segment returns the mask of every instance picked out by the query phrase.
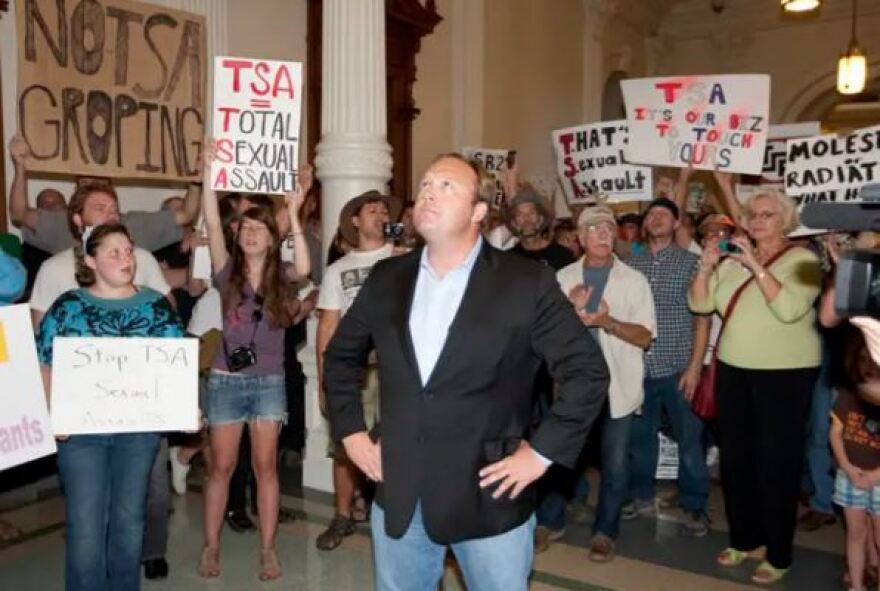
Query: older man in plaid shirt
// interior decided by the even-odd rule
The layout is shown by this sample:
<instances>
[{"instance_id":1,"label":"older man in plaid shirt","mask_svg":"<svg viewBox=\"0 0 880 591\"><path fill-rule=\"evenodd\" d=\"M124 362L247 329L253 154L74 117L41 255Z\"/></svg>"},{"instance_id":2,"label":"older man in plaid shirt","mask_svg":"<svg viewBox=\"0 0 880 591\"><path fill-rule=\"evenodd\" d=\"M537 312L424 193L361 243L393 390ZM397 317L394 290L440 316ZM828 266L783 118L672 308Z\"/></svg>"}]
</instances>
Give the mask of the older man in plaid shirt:
<instances>
[{"instance_id":1,"label":"older man in plaid shirt","mask_svg":"<svg viewBox=\"0 0 880 591\"><path fill-rule=\"evenodd\" d=\"M705 509L709 490L709 476L702 445L702 422L692 411L690 402L699 379L708 336L704 323L697 323L688 308L686 294L699 260L697 256L677 246L673 237L679 222L679 211L674 202L665 198L656 198L649 206L644 216L643 228L648 240L648 250L630 258L629 264L647 277L652 291L656 311L657 335L646 355L645 399L641 414L632 424L630 440L630 490L632 501L621 513L624 519L651 514L654 510L655 480L661 412L665 409L679 447L679 504L691 517L681 528L681 533L694 536L703 536L709 531Z\"/></svg>"}]
</instances>

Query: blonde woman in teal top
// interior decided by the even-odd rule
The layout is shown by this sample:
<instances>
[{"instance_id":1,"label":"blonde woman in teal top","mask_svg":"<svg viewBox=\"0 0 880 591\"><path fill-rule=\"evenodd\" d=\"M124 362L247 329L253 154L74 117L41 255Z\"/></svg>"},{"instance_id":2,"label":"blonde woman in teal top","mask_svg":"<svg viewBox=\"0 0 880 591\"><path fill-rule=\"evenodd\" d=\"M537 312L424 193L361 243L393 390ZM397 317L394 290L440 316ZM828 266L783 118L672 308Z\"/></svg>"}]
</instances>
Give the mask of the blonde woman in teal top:
<instances>
[{"instance_id":1,"label":"blonde woman in teal top","mask_svg":"<svg viewBox=\"0 0 880 591\"><path fill-rule=\"evenodd\" d=\"M724 257L717 246L706 247L689 293L689 304L695 313L727 315L729 304L740 286L748 282L729 316L718 344L718 367L716 389L723 492L730 533L730 546L718 554L717 561L724 566L737 566L749 557L761 561L751 579L758 584L772 584L784 576L791 564L799 485L813 385L818 374L821 352L814 305L821 288L821 272L817 256L805 248L790 245L786 235L800 225L793 200L776 191L766 191L753 196L743 206L742 224L749 235L730 239L742 252Z\"/></svg>"}]
</instances>

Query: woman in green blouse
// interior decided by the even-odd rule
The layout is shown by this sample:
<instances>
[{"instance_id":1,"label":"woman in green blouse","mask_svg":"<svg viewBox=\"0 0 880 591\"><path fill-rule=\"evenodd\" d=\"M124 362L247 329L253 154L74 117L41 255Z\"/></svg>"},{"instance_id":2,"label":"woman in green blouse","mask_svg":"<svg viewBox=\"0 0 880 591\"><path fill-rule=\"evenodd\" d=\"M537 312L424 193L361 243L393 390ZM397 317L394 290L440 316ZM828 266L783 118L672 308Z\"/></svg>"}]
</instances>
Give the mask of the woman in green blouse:
<instances>
[{"instance_id":1,"label":"woman in green blouse","mask_svg":"<svg viewBox=\"0 0 880 591\"><path fill-rule=\"evenodd\" d=\"M688 296L693 312L707 314L718 311L726 320L718 346L717 399L722 486L730 531L730 545L716 557L722 566L736 566L748 558L762 560L751 580L768 585L782 578L790 566L800 478L813 385L820 365L821 345L816 326L814 302L821 290L821 272L817 256L807 249L791 245L786 236L800 225L794 201L775 190L755 194L743 207L743 224L751 240L743 236L730 240L740 251L725 256L717 246L706 247ZM740 291L732 310L729 304Z\"/></svg>"}]
</instances>

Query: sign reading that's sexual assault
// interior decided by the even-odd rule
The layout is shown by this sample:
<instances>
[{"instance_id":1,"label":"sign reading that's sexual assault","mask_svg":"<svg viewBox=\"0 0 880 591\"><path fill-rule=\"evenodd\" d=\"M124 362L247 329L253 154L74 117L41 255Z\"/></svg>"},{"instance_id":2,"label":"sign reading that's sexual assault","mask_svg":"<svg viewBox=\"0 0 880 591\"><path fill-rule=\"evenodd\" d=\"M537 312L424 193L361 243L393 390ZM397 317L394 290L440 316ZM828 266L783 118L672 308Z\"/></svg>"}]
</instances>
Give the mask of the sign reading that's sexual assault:
<instances>
[{"instance_id":1,"label":"sign reading that's sexual assault","mask_svg":"<svg viewBox=\"0 0 880 591\"><path fill-rule=\"evenodd\" d=\"M199 178L197 160L203 137L206 43L204 17L158 5L124 0L18 0L16 8L18 40L18 126L33 151L31 170L125 178L146 178L178 180Z\"/></svg>"},{"instance_id":2,"label":"sign reading that's sexual assault","mask_svg":"<svg viewBox=\"0 0 880 591\"><path fill-rule=\"evenodd\" d=\"M761 173L767 136L770 93L770 80L768 75L718 75L711 76L671 77L625 80L621 82L626 108L629 136L626 154L629 162L654 165L755 174Z\"/></svg>"},{"instance_id":3,"label":"sign reading that's sexual assault","mask_svg":"<svg viewBox=\"0 0 880 591\"><path fill-rule=\"evenodd\" d=\"M54 434L91 434L124 432L197 431L199 423L198 396L198 340L191 338L99 338L55 337L53 344L52 383L50 412Z\"/></svg>"},{"instance_id":4,"label":"sign reading that's sexual assault","mask_svg":"<svg viewBox=\"0 0 880 591\"><path fill-rule=\"evenodd\" d=\"M831 134L807 138L787 140L787 157L784 180L786 193L800 203L816 202L859 201L859 190L863 185L880 181L880 126L858 130L842 137Z\"/></svg>"},{"instance_id":5,"label":"sign reading that's sexual assault","mask_svg":"<svg viewBox=\"0 0 880 591\"><path fill-rule=\"evenodd\" d=\"M301 63L229 57L216 57L214 67L214 91L213 132L216 139L216 158L211 167L212 189L226 191L245 191L251 193L278 194L293 190L298 166L299 136L302 99L302 67Z\"/></svg>"},{"instance_id":6,"label":"sign reading that's sexual assault","mask_svg":"<svg viewBox=\"0 0 880 591\"><path fill-rule=\"evenodd\" d=\"M631 165L627 162L624 152L628 141L627 124L625 119L578 126L554 131L552 135L558 171L568 202L573 204L594 202L598 195L605 195L610 202L649 200L652 196L652 175L649 167Z\"/></svg>"}]
</instances>

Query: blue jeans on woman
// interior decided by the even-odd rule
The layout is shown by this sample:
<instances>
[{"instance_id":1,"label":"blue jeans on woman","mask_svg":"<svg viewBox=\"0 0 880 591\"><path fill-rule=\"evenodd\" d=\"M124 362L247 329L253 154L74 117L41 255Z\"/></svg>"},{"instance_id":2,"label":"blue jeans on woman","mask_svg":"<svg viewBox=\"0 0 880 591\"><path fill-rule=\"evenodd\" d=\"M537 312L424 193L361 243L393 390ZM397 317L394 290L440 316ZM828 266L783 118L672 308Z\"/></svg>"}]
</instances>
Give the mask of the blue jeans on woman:
<instances>
[{"instance_id":1,"label":"blue jeans on woman","mask_svg":"<svg viewBox=\"0 0 880 591\"><path fill-rule=\"evenodd\" d=\"M630 491L632 499L644 502L653 501L655 496L655 477L658 460L658 433L660 428L661 412L665 409L671 424L674 438L677 442L679 458L678 485L679 497L682 508L690 513L705 513L710 485L708 468L703 450L702 439L703 424L695 414L678 385L680 374L670 376L659 378L645 378L644 383L645 397L641 415L634 418L630 432Z\"/></svg>"},{"instance_id":2,"label":"blue jeans on woman","mask_svg":"<svg viewBox=\"0 0 880 591\"><path fill-rule=\"evenodd\" d=\"M147 491L149 476L160 442L160 435L153 433L133 433L102 435L75 435L58 445L57 461L64 493L66 516L66 591L137 591L140 587L140 569Z\"/></svg>"}]
</instances>

